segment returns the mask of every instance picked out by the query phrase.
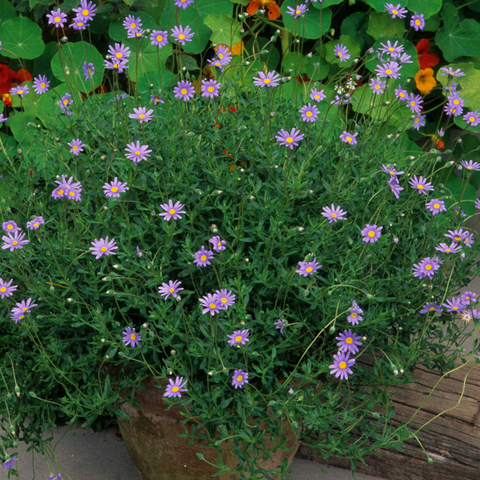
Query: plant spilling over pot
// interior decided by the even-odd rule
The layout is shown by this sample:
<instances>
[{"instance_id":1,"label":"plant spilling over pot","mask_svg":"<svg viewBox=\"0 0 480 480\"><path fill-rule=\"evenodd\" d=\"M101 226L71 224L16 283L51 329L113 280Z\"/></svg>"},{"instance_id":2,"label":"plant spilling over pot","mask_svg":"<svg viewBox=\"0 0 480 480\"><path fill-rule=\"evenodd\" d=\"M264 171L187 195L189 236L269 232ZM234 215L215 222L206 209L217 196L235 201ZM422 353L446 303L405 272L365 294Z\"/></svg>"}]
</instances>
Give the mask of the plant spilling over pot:
<instances>
[{"instance_id":1,"label":"plant spilling over pot","mask_svg":"<svg viewBox=\"0 0 480 480\"><path fill-rule=\"evenodd\" d=\"M455 138L453 152L462 152L458 162L441 156L436 147L443 131L425 133L427 101L424 96L437 86L425 44L418 51L429 64L415 78L419 90L407 89L412 49L397 37L384 40L360 57L346 38L325 46L331 77L324 85L308 77L284 77L259 61L265 52L244 53L233 41L218 45L209 69L194 77L186 66L190 45L204 41L204 34L178 22L169 30L142 30L142 19L131 14L109 31L113 41L105 58L88 42L60 42L50 68L61 84L53 87L49 70L11 88L13 114L0 120L19 143L1 131L2 259L0 294L2 301L2 419L5 423L3 466L13 472L18 435L38 450L45 446L40 433L49 426L81 420L82 426L105 427L116 414L121 420L130 420L121 405L134 402L135 390L150 376L162 382L164 404L181 411L186 439L197 447L200 461L205 447L214 448L220 456L211 462L219 471L251 478L285 476L287 457L275 470L261 465L276 450L286 448L285 424L303 441L322 453L356 459L378 448L398 448L415 434L391 421L394 412L387 387L410 381L416 364L446 373L464 353L463 342L479 324L476 292L459 292L478 271L478 246L474 234L480 202L474 194L480 168L471 139ZM474 128L480 120L456 83L465 73L454 64L438 69L437 78L445 93L445 129L460 114ZM250 2L249 11L289 14L296 25L320 4L294 6L284 13L274 2ZM83 0L71 28L79 30L95 16L96 6ZM67 15L59 7L47 15L49 28L64 29ZM194 3L174 0L178 16L196 12ZM387 18L402 19L407 10L387 4ZM115 389L100 365L119 368ZM228 466L221 458L226 444L239 462ZM415 130L428 140L420 147L407 136ZM424 17L415 13L412 28L422 28ZM262 48L271 48L280 35L275 34ZM478 341L470 355L477 357Z\"/></svg>"}]
</instances>

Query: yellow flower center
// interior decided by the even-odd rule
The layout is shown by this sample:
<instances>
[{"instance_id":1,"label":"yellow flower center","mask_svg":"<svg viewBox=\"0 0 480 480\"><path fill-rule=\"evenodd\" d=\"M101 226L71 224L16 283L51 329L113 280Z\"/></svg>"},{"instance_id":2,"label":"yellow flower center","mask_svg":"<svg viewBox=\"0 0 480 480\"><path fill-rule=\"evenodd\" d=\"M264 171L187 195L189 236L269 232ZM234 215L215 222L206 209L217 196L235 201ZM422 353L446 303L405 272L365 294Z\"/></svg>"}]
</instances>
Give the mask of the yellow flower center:
<instances>
[{"instance_id":1,"label":"yellow flower center","mask_svg":"<svg viewBox=\"0 0 480 480\"><path fill-rule=\"evenodd\" d=\"M28 307L23 307L22 309L24 312L28 310Z\"/></svg>"},{"instance_id":2,"label":"yellow flower center","mask_svg":"<svg viewBox=\"0 0 480 480\"><path fill-rule=\"evenodd\" d=\"M347 136L346 138L347 142L348 142L352 141L352 137Z\"/></svg>"},{"instance_id":3,"label":"yellow flower center","mask_svg":"<svg viewBox=\"0 0 480 480\"><path fill-rule=\"evenodd\" d=\"M12 230L13 230L13 226L11 225L7 225L7 229Z\"/></svg>"},{"instance_id":4,"label":"yellow flower center","mask_svg":"<svg viewBox=\"0 0 480 480\"><path fill-rule=\"evenodd\" d=\"M217 305L215 303L211 303L210 306L210 307L212 310L217 308Z\"/></svg>"},{"instance_id":5,"label":"yellow flower center","mask_svg":"<svg viewBox=\"0 0 480 480\"><path fill-rule=\"evenodd\" d=\"M445 250L446 253L450 253L451 252L451 248L450 250L449 248Z\"/></svg>"},{"instance_id":6,"label":"yellow flower center","mask_svg":"<svg viewBox=\"0 0 480 480\"><path fill-rule=\"evenodd\" d=\"M339 57L342 57L342 52L338 51L340 52L337 53Z\"/></svg>"},{"instance_id":7,"label":"yellow flower center","mask_svg":"<svg viewBox=\"0 0 480 480\"><path fill-rule=\"evenodd\" d=\"M400 91L399 96L403 98L404 96L405 98L405 95L402 91L401 93Z\"/></svg>"},{"instance_id":8,"label":"yellow flower center","mask_svg":"<svg viewBox=\"0 0 480 480\"><path fill-rule=\"evenodd\" d=\"M286 140L286 142L291 143L293 142L293 138L291 137L287 137Z\"/></svg>"},{"instance_id":9,"label":"yellow flower center","mask_svg":"<svg viewBox=\"0 0 480 480\"><path fill-rule=\"evenodd\" d=\"M456 99L452 102L456 105L457 105L461 102L457 99Z\"/></svg>"},{"instance_id":10,"label":"yellow flower center","mask_svg":"<svg viewBox=\"0 0 480 480\"><path fill-rule=\"evenodd\" d=\"M420 184L418 184L417 187L419 189L424 189L424 186Z\"/></svg>"},{"instance_id":11,"label":"yellow flower center","mask_svg":"<svg viewBox=\"0 0 480 480\"><path fill-rule=\"evenodd\" d=\"M44 82L43 81L40 85L41 88L45 88L45 86L46 86Z\"/></svg>"},{"instance_id":12,"label":"yellow flower center","mask_svg":"<svg viewBox=\"0 0 480 480\"><path fill-rule=\"evenodd\" d=\"M210 86L207 88L208 93L209 92L213 92L214 91L214 87Z\"/></svg>"},{"instance_id":13,"label":"yellow flower center","mask_svg":"<svg viewBox=\"0 0 480 480\"><path fill-rule=\"evenodd\" d=\"M427 264L425 267L425 269L429 271L430 270L432 269L432 265L431 264Z\"/></svg>"},{"instance_id":14,"label":"yellow flower center","mask_svg":"<svg viewBox=\"0 0 480 480\"><path fill-rule=\"evenodd\" d=\"M139 119L141 119L145 118L145 115L144 114L140 114L139 117Z\"/></svg>"},{"instance_id":15,"label":"yellow flower center","mask_svg":"<svg viewBox=\"0 0 480 480\"><path fill-rule=\"evenodd\" d=\"M172 392L176 392L179 391L179 387L176 386L172 388Z\"/></svg>"},{"instance_id":16,"label":"yellow flower center","mask_svg":"<svg viewBox=\"0 0 480 480\"><path fill-rule=\"evenodd\" d=\"M20 315L18 318L18 320L20 320L24 318L25 316L24 315Z\"/></svg>"},{"instance_id":17,"label":"yellow flower center","mask_svg":"<svg viewBox=\"0 0 480 480\"><path fill-rule=\"evenodd\" d=\"M475 119L472 115L470 118L469 116L469 121L472 122L476 121L475 120Z\"/></svg>"},{"instance_id":18,"label":"yellow flower center","mask_svg":"<svg viewBox=\"0 0 480 480\"><path fill-rule=\"evenodd\" d=\"M450 111L452 114L456 112L456 109L455 108L451 108Z\"/></svg>"},{"instance_id":19,"label":"yellow flower center","mask_svg":"<svg viewBox=\"0 0 480 480\"><path fill-rule=\"evenodd\" d=\"M221 297L221 302L223 303L227 303L227 298L223 297L222 299Z\"/></svg>"},{"instance_id":20,"label":"yellow flower center","mask_svg":"<svg viewBox=\"0 0 480 480\"><path fill-rule=\"evenodd\" d=\"M0 290L1 293L5 293L7 289L5 288L7 287L1 287Z\"/></svg>"},{"instance_id":21,"label":"yellow flower center","mask_svg":"<svg viewBox=\"0 0 480 480\"><path fill-rule=\"evenodd\" d=\"M41 223L37 222L33 224L34 227L38 227L40 224Z\"/></svg>"},{"instance_id":22,"label":"yellow flower center","mask_svg":"<svg viewBox=\"0 0 480 480\"><path fill-rule=\"evenodd\" d=\"M81 26L80 27L84 25L84 23L82 22L77 22L77 26Z\"/></svg>"},{"instance_id":23,"label":"yellow flower center","mask_svg":"<svg viewBox=\"0 0 480 480\"><path fill-rule=\"evenodd\" d=\"M169 291L171 294L173 293L175 289L174 288L170 288Z\"/></svg>"},{"instance_id":24,"label":"yellow flower center","mask_svg":"<svg viewBox=\"0 0 480 480\"><path fill-rule=\"evenodd\" d=\"M18 93L20 95L21 95L25 92L23 90L19 90Z\"/></svg>"},{"instance_id":25,"label":"yellow flower center","mask_svg":"<svg viewBox=\"0 0 480 480\"><path fill-rule=\"evenodd\" d=\"M307 273L309 273L313 271L313 268L311 267L307 267L306 270Z\"/></svg>"},{"instance_id":26,"label":"yellow flower center","mask_svg":"<svg viewBox=\"0 0 480 480\"><path fill-rule=\"evenodd\" d=\"M218 245L219 247L222 246L222 245L221 241L217 243L217 247Z\"/></svg>"},{"instance_id":27,"label":"yellow flower center","mask_svg":"<svg viewBox=\"0 0 480 480\"><path fill-rule=\"evenodd\" d=\"M119 52L115 52L117 53L115 54L117 58L121 58L123 57L123 53Z\"/></svg>"},{"instance_id":28,"label":"yellow flower center","mask_svg":"<svg viewBox=\"0 0 480 480\"><path fill-rule=\"evenodd\" d=\"M411 106L415 106L416 104L416 102L415 101L411 101L410 104Z\"/></svg>"},{"instance_id":29,"label":"yellow flower center","mask_svg":"<svg viewBox=\"0 0 480 480\"><path fill-rule=\"evenodd\" d=\"M173 215L177 212L176 211L175 209L171 209L167 212L171 215Z\"/></svg>"},{"instance_id":30,"label":"yellow flower center","mask_svg":"<svg viewBox=\"0 0 480 480\"><path fill-rule=\"evenodd\" d=\"M436 209L439 209L440 207L441 206L437 203L436 203L432 206Z\"/></svg>"},{"instance_id":31,"label":"yellow flower center","mask_svg":"<svg viewBox=\"0 0 480 480\"><path fill-rule=\"evenodd\" d=\"M18 244L18 241L13 241L12 243L14 246Z\"/></svg>"},{"instance_id":32,"label":"yellow flower center","mask_svg":"<svg viewBox=\"0 0 480 480\"><path fill-rule=\"evenodd\" d=\"M268 78L265 78L264 80L264 84L268 84L272 81Z\"/></svg>"},{"instance_id":33,"label":"yellow flower center","mask_svg":"<svg viewBox=\"0 0 480 480\"><path fill-rule=\"evenodd\" d=\"M430 306L429 311L434 311L435 309L435 307L431 307Z\"/></svg>"},{"instance_id":34,"label":"yellow flower center","mask_svg":"<svg viewBox=\"0 0 480 480\"><path fill-rule=\"evenodd\" d=\"M186 95L187 93L187 89L183 88L181 91L182 96L183 95Z\"/></svg>"},{"instance_id":35,"label":"yellow flower center","mask_svg":"<svg viewBox=\"0 0 480 480\"><path fill-rule=\"evenodd\" d=\"M54 21L58 23L61 22L61 18L57 16L57 17L54 18Z\"/></svg>"},{"instance_id":36,"label":"yellow flower center","mask_svg":"<svg viewBox=\"0 0 480 480\"><path fill-rule=\"evenodd\" d=\"M242 340L242 336L236 336L235 339L236 342L240 342Z\"/></svg>"},{"instance_id":37,"label":"yellow flower center","mask_svg":"<svg viewBox=\"0 0 480 480\"><path fill-rule=\"evenodd\" d=\"M369 231L368 234L369 237L373 237L375 236L375 232L373 231Z\"/></svg>"},{"instance_id":38,"label":"yellow flower center","mask_svg":"<svg viewBox=\"0 0 480 480\"><path fill-rule=\"evenodd\" d=\"M392 10L392 13L396 15L398 14L398 11L396 10Z\"/></svg>"},{"instance_id":39,"label":"yellow flower center","mask_svg":"<svg viewBox=\"0 0 480 480\"><path fill-rule=\"evenodd\" d=\"M353 312L352 314L351 312L351 317L354 318L358 317L357 316L357 313Z\"/></svg>"},{"instance_id":40,"label":"yellow flower center","mask_svg":"<svg viewBox=\"0 0 480 480\"><path fill-rule=\"evenodd\" d=\"M83 16L84 15L85 16L89 15L89 10L85 9L82 11Z\"/></svg>"},{"instance_id":41,"label":"yellow flower center","mask_svg":"<svg viewBox=\"0 0 480 480\"><path fill-rule=\"evenodd\" d=\"M185 39L185 35L184 34L180 34L179 36L178 34L178 38L181 40Z\"/></svg>"},{"instance_id":42,"label":"yellow flower center","mask_svg":"<svg viewBox=\"0 0 480 480\"><path fill-rule=\"evenodd\" d=\"M314 95L315 100L316 99L319 99L321 97L318 95Z\"/></svg>"},{"instance_id":43,"label":"yellow flower center","mask_svg":"<svg viewBox=\"0 0 480 480\"><path fill-rule=\"evenodd\" d=\"M456 236L453 238L457 241L460 241L461 239L461 237L457 235L458 236Z\"/></svg>"},{"instance_id":44,"label":"yellow flower center","mask_svg":"<svg viewBox=\"0 0 480 480\"><path fill-rule=\"evenodd\" d=\"M103 246L102 248L101 246L101 251L104 252L108 251L107 250L107 247Z\"/></svg>"},{"instance_id":45,"label":"yellow flower center","mask_svg":"<svg viewBox=\"0 0 480 480\"><path fill-rule=\"evenodd\" d=\"M344 369L347 367L346 362L340 362L339 364L339 368L343 370Z\"/></svg>"},{"instance_id":46,"label":"yellow flower center","mask_svg":"<svg viewBox=\"0 0 480 480\"><path fill-rule=\"evenodd\" d=\"M375 89L380 89L380 85L376 84L375 87Z\"/></svg>"},{"instance_id":47,"label":"yellow flower center","mask_svg":"<svg viewBox=\"0 0 480 480\"><path fill-rule=\"evenodd\" d=\"M218 57L221 59L223 59L224 55L220 53L219 52Z\"/></svg>"},{"instance_id":48,"label":"yellow flower center","mask_svg":"<svg viewBox=\"0 0 480 480\"><path fill-rule=\"evenodd\" d=\"M71 191L70 193L69 191L69 195L73 197L75 196L75 192Z\"/></svg>"},{"instance_id":49,"label":"yellow flower center","mask_svg":"<svg viewBox=\"0 0 480 480\"><path fill-rule=\"evenodd\" d=\"M156 39L158 42L162 42L163 40L163 36L161 35L157 35Z\"/></svg>"},{"instance_id":50,"label":"yellow flower center","mask_svg":"<svg viewBox=\"0 0 480 480\"><path fill-rule=\"evenodd\" d=\"M353 339L351 337L347 337L345 340L345 341L347 344L351 344L353 343Z\"/></svg>"},{"instance_id":51,"label":"yellow flower center","mask_svg":"<svg viewBox=\"0 0 480 480\"><path fill-rule=\"evenodd\" d=\"M135 23L131 23L130 26L131 29L133 29L137 26L136 25Z\"/></svg>"},{"instance_id":52,"label":"yellow flower center","mask_svg":"<svg viewBox=\"0 0 480 480\"><path fill-rule=\"evenodd\" d=\"M243 380L243 376L242 375L238 375L237 377L237 381L240 382Z\"/></svg>"},{"instance_id":53,"label":"yellow flower center","mask_svg":"<svg viewBox=\"0 0 480 480\"><path fill-rule=\"evenodd\" d=\"M114 193L116 193L118 191L118 187L115 186L111 188L111 192Z\"/></svg>"},{"instance_id":54,"label":"yellow flower center","mask_svg":"<svg viewBox=\"0 0 480 480\"><path fill-rule=\"evenodd\" d=\"M337 216L337 214L333 213L330 215L334 218L338 217Z\"/></svg>"},{"instance_id":55,"label":"yellow flower center","mask_svg":"<svg viewBox=\"0 0 480 480\"><path fill-rule=\"evenodd\" d=\"M57 191L58 196L59 195L61 195L65 192L64 191L60 189L60 190Z\"/></svg>"},{"instance_id":56,"label":"yellow flower center","mask_svg":"<svg viewBox=\"0 0 480 480\"><path fill-rule=\"evenodd\" d=\"M301 14L301 10L297 10L299 9L295 10L295 12L298 16L299 15Z\"/></svg>"},{"instance_id":57,"label":"yellow flower center","mask_svg":"<svg viewBox=\"0 0 480 480\"><path fill-rule=\"evenodd\" d=\"M467 296L465 298L467 301L471 299L469 298L471 297Z\"/></svg>"},{"instance_id":58,"label":"yellow flower center","mask_svg":"<svg viewBox=\"0 0 480 480\"><path fill-rule=\"evenodd\" d=\"M392 51L391 52L395 50L394 47L390 47L389 46L388 51Z\"/></svg>"},{"instance_id":59,"label":"yellow flower center","mask_svg":"<svg viewBox=\"0 0 480 480\"><path fill-rule=\"evenodd\" d=\"M133 332L130 336L130 338L134 340L136 338L136 334L134 333Z\"/></svg>"},{"instance_id":60,"label":"yellow flower center","mask_svg":"<svg viewBox=\"0 0 480 480\"><path fill-rule=\"evenodd\" d=\"M470 170L474 169L473 168L472 166L467 166L466 168Z\"/></svg>"},{"instance_id":61,"label":"yellow flower center","mask_svg":"<svg viewBox=\"0 0 480 480\"><path fill-rule=\"evenodd\" d=\"M75 151L79 148L77 146L73 146L72 149L73 150Z\"/></svg>"},{"instance_id":62,"label":"yellow flower center","mask_svg":"<svg viewBox=\"0 0 480 480\"><path fill-rule=\"evenodd\" d=\"M307 111L306 114L307 117L311 117L313 115L311 111Z\"/></svg>"},{"instance_id":63,"label":"yellow flower center","mask_svg":"<svg viewBox=\"0 0 480 480\"><path fill-rule=\"evenodd\" d=\"M459 309L457 308L459 307L456 306L452 307L452 310L456 310L455 311Z\"/></svg>"},{"instance_id":64,"label":"yellow flower center","mask_svg":"<svg viewBox=\"0 0 480 480\"><path fill-rule=\"evenodd\" d=\"M68 105L68 99L65 99L63 102L64 105Z\"/></svg>"},{"instance_id":65,"label":"yellow flower center","mask_svg":"<svg viewBox=\"0 0 480 480\"><path fill-rule=\"evenodd\" d=\"M415 19L415 23L417 26L421 25L421 21L417 19L416 21Z\"/></svg>"},{"instance_id":66,"label":"yellow flower center","mask_svg":"<svg viewBox=\"0 0 480 480\"><path fill-rule=\"evenodd\" d=\"M394 72L390 69L389 69L384 72L388 75L390 75Z\"/></svg>"},{"instance_id":67,"label":"yellow flower center","mask_svg":"<svg viewBox=\"0 0 480 480\"><path fill-rule=\"evenodd\" d=\"M202 255L201 257L201 261L206 261L207 257L206 255Z\"/></svg>"}]
</instances>

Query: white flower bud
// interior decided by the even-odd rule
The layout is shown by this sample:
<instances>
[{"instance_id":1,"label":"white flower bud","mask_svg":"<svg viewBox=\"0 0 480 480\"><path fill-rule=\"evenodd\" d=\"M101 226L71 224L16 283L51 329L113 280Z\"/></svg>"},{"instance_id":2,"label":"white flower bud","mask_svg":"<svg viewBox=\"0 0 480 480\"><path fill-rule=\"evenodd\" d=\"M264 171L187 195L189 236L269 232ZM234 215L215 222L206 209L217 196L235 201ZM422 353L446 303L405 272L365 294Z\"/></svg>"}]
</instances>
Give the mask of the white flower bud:
<instances>
[{"instance_id":1,"label":"white flower bud","mask_svg":"<svg viewBox=\"0 0 480 480\"><path fill-rule=\"evenodd\" d=\"M171 355L175 355L176 353L176 352L173 348L171 351Z\"/></svg>"},{"instance_id":2,"label":"white flower bud","mask_svg":"<svg viewBox=\"0 0 480 480\"><path fill-rule=\"evenodd\" d=\"M256 198L254 196L250 196L250 200L254 200Z\"/></svg>"},{"instance_id":3,"label":"white flower bud","mask_svg":"<svg viewBox=\"0 0 480 480\"><path fill-rule=\"evenodd\" d=\"M309 193L312 194L315 192L312 190L310 190Z\"/></svg>"},{"instance_id":4,"label":"white flower bud","mask_svg":"<svg viewBox=\"0 0 480 480\"><path fill-rule=\"evenodd\" d=\"M104 343L105 341L105 340L103 337L101 340L101 343Z\"/></svg>"},{"instance_id":5,"label":"white flower bud","mask_svg":"<svg viewBox=\"0 0 480 480\"><path fill-rule=\"evenodd\" d=\"M69 302L72 302L72 298L67 298L68 303Z\"/></svg>"}]
</instances>

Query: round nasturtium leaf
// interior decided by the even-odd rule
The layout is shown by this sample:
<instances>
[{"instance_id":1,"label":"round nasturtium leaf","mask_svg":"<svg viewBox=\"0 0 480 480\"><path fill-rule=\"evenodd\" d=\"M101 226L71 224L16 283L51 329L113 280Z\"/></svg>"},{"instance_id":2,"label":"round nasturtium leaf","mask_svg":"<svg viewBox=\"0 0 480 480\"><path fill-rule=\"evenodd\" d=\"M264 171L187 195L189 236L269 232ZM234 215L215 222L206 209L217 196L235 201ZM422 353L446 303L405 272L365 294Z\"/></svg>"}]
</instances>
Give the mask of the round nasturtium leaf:
<instances>
[{"instance_id":1,"label":"round nasturtium leaf","mask_svg":"<svg viewBox=\"0 0 480 480\"><path fill-rule=\"evenodd\" d=\"M357 58L360 54L360 45L354 40L350 37L346 35L341 35L339 40L334 40L327 43L324 46L326 50L326 58L327 62L337 63L341 65L341 66L345 66L353 63L355 58ZM335 48L337 45L346 47L350 56L349 60L345 61L341 61L334 53Z\"/></svg>"},{"instance_id":2,"label":"round nasturtium leaf","mask_svg":"<svg viewBox=\"0 0 480 480\"><path fill-rule=\"evenodd\" d=\"M159 49L158 47L147 43L145 44L140 44L134 39L129 39L124 42L124 45L129 47L132 53L128 62L128 68L126 71L128 78L134 82L136 82L145 75L149 78L149 72L157 72L160 70L165 70L165 64L167 59L172 53L172 45L168 44Z\"/></svg>"},{"instance_id":3,"label":"round nasturtium leaf","mask_svg":"<svg viewBox=\"0 0 480 480\"><path fill-rule=\"evenodd\" d=\"M127 38L128 32L123 23L126 18L121 18L121 19L110 23L109 28L109 35L111 39L117 42L121 41ZM159 28L155 20L151 16L146 13L142 11L136 12L128 12L136 18L140 18L142 24L141 29L145 30L147 29L154 30L158 30ZM144 34L149 37L148 33Z\"/></svg>"},{"instance_id":4,"label":"round nasturtium leaf","mask_svg":"<svg viewBox=\"0 0 480 480\"><path fill-rule=\"evenodd\" d=\"M211 29L212 33L209 40L216 44L223 44L230 47L241 41L241 36L240 31L242 27L240 23L228 15L216 15L212 14L207 16L204 20L205 25Z\"/></svg>"},{"instance_id":5,"label":"round nasturtium leaf","mask_svg":"<svg viewBox=\"0 0 480 480\"><path fill-rule=\"evenodd\" d=\"M426 20L434 14L439 12L442 7L443 0L409 0L408 5L408 9L412 12L416 12L419 14L423 14Z\"/></svg>"},{"instance_id":6,"label":"round nasturtium leaf","mask_svg":"<svg viewBox=\"0 0 480 480\"><path fill-rule=\"evenodd\" d=\"M286 0L280 8L285 27L294 35L298 35L303 38L312 39L317 39L324 35L330 27L332 14L331 10L328 8L323 8L320 10L315 8L311 8L311 3L307 4L309 10L304 14L297 18L287 13L287 8L290 7L294 9L297 5L297 2L293 0Z\"/></svg>"},{"instance_id":7,"label":"round nasturtium leaf","mask_svg":"<svg viewBox=\"0 0 480 480\"><path fill-rule=\"evenodd\" d=\"M15 8L9 0L0 0L0 25L4 22L9 19L17 17Z\"/></svg>"},{"instance_id":8,"label":"round nasturtium leaf","mask_svg":"<svg viewBox=\"0 0 480 480\"><path fill-rule=\"evenodd\" d=\"M403 37L405 30L405 23L404 19L397 18L393 19L391 17L388 13L371 12L369 16L369 21L368 28L366 33L376 39L385 39L386 34L390 37Z\"/></svg>"},{"instance_id":9,"label":"round nasturtium leaf","mask_svg":"<svg viewBox=\"0 0 480 480\"><path fill-rule=\"evenodd\" d=\"M95 47L86 42L77 42L75 43L68 43L62 47L62 50L55 55L51 62L51 66L53 73L60 81L73 84L79 91L87 93L98 87L101 83L103 77L104 69L103 58ZM95 73L91 79L86 79L84 73L83 66L85 62L89 63L93 63Z\"/></svg>"},{"instance_id":10,"label":"round nasturtium leaf","mask_svg":"<svg viewBox=\"0 0 480 480\"><path fill-rule=\"evenodd\" d=\"M1 54L9 58L33 59L38 57L43 53L45 46L42 39L42 30L36 23L25 17L19 17L7 20L0 26L0 38L2 42L2 47Z\"/></svg>"}]
</instances>

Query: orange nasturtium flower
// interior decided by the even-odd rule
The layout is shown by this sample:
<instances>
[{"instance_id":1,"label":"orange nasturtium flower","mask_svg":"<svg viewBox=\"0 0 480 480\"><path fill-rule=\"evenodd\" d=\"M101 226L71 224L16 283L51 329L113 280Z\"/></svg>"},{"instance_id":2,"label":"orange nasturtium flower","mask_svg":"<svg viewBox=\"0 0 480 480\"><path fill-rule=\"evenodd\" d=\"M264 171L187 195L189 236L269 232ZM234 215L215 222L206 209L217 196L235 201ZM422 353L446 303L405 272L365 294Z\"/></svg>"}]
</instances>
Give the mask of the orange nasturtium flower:
<instances>
[{"instance_id":1,"label":"orange nasturtium flower","mask_svg":"<svg viewBox=\"0 0 480 480\"><path fill-rule=\"evenodd\" d=\"M414 48L417 50L417 58L421 69L426 69L435 66L439 63L439 57L435 54L428 53L430 49L429 39L421 39Z\"/></svg>"},{"instance_id":2,"label":"orange nasturtium flower","mask_svg":"<svg viewBox=\"0 0 480 480\"><path fill-rule=\"evenodd\" d=\"M420 69L414 78L416 85L417 89L423 94L428 94L437 84L437 83L434 77L434 72L430 67L425 69Z\"/></svg>"},{"instance_id":3,"label":"orange nasturtium flower","mask_svg":"<svg viewBox=\"0 0 480 480\"><path fill-rule=\"evenodd\" d=\"M443 141L439 139L436 135L431 135L430 139L431 137L432 142L435 142L435 147L440 150L445 148L445 145Z\"/></svg>"},{"instance_id":4,"label":"orange nasturtium flower","mask_svg":"<svg viewBox=\"0 0 480 480\"><path fill-rule=\"evenodd\" d=\"M266 7L268 11L268 18L271 20L275 20L281 16L281 12L279 11L279 7L274 0L251 0L246 10L249 15L252 15L256 13L260 7Z\"/></svg>"},{"instance_id":5,"label":"orange nasturtium flower","mask_svg":"<svg viewBox=\"0 0 480 480\"><path fill-rule=\"evenodd\" d=\"M231 52L234 55L239 55L243 52L244 48L244 42L242 41L238 42L232 47L228 47L227 45L222 45L223 44L217 45L214 49L216 53L217 49L220 45L227 48L227 51Z\"/></svg>"}]
</instances>

